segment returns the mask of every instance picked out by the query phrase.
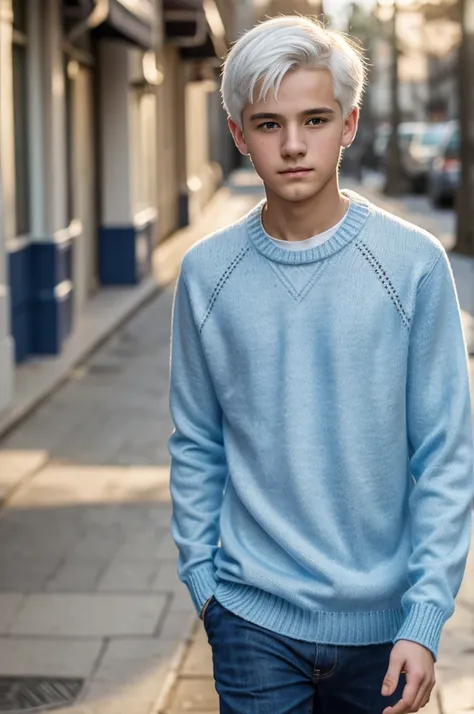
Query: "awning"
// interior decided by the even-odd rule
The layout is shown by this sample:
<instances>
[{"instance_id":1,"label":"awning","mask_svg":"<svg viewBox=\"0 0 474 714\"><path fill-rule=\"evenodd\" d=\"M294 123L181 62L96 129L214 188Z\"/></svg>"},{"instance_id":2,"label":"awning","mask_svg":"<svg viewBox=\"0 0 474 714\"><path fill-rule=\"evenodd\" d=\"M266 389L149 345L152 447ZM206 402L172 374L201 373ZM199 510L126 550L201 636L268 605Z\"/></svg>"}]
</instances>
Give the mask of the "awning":
<instances>
[{"instance_id":1,"label":"awning","mask_svg":"<svg viewBox=\"0 0 474 714\"><path fill-rule=\"evenodd\" d=\"M180 48L182 59L214 59L222 57L227 51L225 36L225 29L218 9L215 0L163 0L164 25L166 37L168 42Z\"/></svg>"},{"instance_id":2,"label":"awning","mask_svg":"<svg viewBox=\"0 0 474 714\"><path fill-rule=\"evenodd\" d=\"M89 30L96 36L120 38L144 49L151 49L156 46L157 18L153 0L63 0L63 5L68 9L82 7L84 15L71 27L68 33L71 42L83 32Z\"/></svg>"}]
</instances>

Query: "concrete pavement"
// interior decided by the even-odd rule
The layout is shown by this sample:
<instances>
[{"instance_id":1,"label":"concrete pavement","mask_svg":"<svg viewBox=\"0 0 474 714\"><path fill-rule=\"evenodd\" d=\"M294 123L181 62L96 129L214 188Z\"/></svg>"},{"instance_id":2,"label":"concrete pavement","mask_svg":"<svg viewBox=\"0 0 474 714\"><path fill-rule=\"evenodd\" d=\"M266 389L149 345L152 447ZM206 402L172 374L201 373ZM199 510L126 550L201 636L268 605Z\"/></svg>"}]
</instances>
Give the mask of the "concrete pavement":
<instances>
[{"instance_id":1,"label":"concrete pavement","mask_svg":"<svg viewBox=\"0 0 474 714\"><path fill-rule=\"evenodd\" d=\"M74 703L59 710L80 714L183 714L187 712L217 714L217 699L213 685L210 653L201 622L195 617L188 593L176 577L176 551L169 534L170 515L167 442L171 427L168 410L169 333L173 283L182 254L199 236L243 214L260 196L246 190L246 181L236 180L237 190L224 189L194 232L183 232L161 246L155 257L155 277L165 288L83 365L74 367L66 384L0 443L0 478L6 502L0 518L0 711L51 701L53 696L77 694ZM474 591L474 570L472 554L455 615L446 628L438 668L439 690L429 714L458 714L474 710Z\"/></svg>"},{"instance_id":2,"label":"concrete pavement","mask_svg":"<svg viewBox=\"0 0 474 714\"><path fill-rule=\"evenodd\" d=\"M201 236L244 214L260 196L256 192L239 193L224 187L192 231L184 231L162 245L155 255L155 277L163 292L152 299L93 356L70 372L68 381L0 443L0 481L5 501L0 520L0 712L11 711L63 702L62 710L86 714L148 714L160 708L168 685L181 660L196 620L189 594L176 575L176 550L170 536L169 461L167 442L172 429L168 409L169 342L174 281L184 251Z\"/></svg>"}]
</instances>

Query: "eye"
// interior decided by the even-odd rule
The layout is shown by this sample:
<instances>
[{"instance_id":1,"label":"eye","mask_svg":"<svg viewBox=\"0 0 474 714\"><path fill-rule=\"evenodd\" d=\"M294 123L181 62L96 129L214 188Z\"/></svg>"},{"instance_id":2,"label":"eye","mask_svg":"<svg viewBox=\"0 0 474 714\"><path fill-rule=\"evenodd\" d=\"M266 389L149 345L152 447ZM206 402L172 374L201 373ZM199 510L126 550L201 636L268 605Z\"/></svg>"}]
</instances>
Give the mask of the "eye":
<instances>
[{"instance_id":1,"label":"eye","mask_svg":"<svg viewBox=\"0 0 474 714\"><path fill-rule=\"evenodd\" d=\"M270 130L278 126L278 124L276 122L272 121L267 121L269 122L265 122L257 126L259 127L256 128L261 129Z\"/></svg>"},{"instance_id":2,"label":"eye","mask_svg":"<svg viewBox=\"0 0 474 714\"><path fill-rule=\"evenodd\" d=\"M319 117L312 117L312 118L308 120L308 124L312 125L313 126L318 126L323 124L327 122L327 119L326 119Z\"/></svg>"}]
</instances>

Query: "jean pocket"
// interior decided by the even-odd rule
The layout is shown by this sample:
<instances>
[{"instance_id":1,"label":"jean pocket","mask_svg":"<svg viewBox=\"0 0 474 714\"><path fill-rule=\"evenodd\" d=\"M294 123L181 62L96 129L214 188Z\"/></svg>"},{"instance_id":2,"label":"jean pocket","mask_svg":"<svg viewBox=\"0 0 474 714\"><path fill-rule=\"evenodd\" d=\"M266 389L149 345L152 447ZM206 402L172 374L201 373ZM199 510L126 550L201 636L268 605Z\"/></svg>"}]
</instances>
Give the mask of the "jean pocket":
<instances>
[{"instance_id":1,"label":"jean pocket","mask_svg":"<svg viewBox=\"0 0 474 714\"><path fill-rule=\"evenodd\" d=\"M207 623L208 617L209 612L217 601L214 595L213 594L205 610L203 617L203 623L205 628L207 627Z\"/></svg>"}]
</instances>

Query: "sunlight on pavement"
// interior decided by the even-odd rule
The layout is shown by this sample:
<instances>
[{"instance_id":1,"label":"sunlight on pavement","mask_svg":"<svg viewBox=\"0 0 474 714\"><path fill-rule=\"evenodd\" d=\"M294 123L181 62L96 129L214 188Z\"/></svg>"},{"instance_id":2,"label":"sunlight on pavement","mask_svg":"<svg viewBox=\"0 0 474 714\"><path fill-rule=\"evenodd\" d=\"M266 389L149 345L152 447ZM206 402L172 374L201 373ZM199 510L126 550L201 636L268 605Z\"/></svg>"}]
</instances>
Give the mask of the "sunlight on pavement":
<instances>
[{"instance_id":1,"label":"sunlight on pavement","mask_svg":"<svg viewBox=\"0 0 474 714\"><path fill-rule=\"evenodd\" d=\"M40 508L56 506L88 504L97 505L111 503L144 502L166 502L170 501L169 490L169 467L134 466L72 465L66 464L50 463L28 483L20 487L8 504L10 509L30 507Z\"/></svg>"},{"instance_id":2,"label":"sunlight on pavement","mask_svg":"<svg viewBox=\"0 0 474 714\"><path fill-rule=\"evenodd\" d=\"M22 481L30 475L38 471L47 461L49 457L49 451L39 449L37 450L0 450L0 502L8 497L12 490Z\"/></svg>"}]
</instances>

